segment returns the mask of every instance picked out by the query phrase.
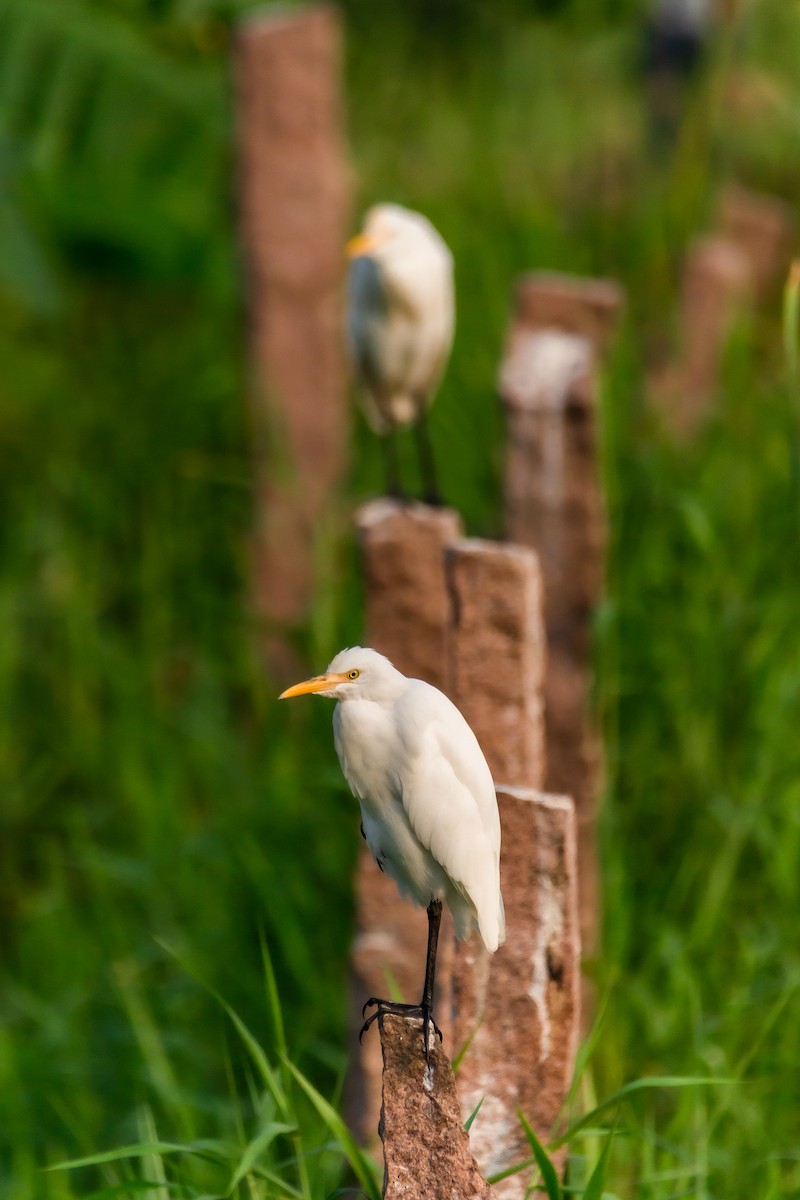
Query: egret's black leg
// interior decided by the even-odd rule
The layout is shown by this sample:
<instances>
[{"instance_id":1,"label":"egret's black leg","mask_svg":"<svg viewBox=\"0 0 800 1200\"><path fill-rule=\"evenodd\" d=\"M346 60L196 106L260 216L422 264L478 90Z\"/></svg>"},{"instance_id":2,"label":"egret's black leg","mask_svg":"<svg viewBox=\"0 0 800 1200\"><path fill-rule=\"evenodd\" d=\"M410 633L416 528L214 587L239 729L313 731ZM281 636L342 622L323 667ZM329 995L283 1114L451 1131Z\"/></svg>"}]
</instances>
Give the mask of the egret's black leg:
<instances>
[{"instance_id":1,"label":"egret's black leg","mask_svg":"<svg viewBox=\"0 0 800 1200\"><path fill-rule=\"evenodd\" d=\"M434 454L430 435L426 404L422 402L419 406L419 415L415 427L415 433L425 502L431 505L438 506L442 504L442 500L438 485Z\"/></svg>"},{"instance_id":2,"label":"egret's black leg","mask_svg":"<svg viewBox=\"0 0 800 1200\"><path fill-rule=\"evenodd\" d=\"M424 1043L426 1059L430 1058L430 1033L431 1029L442 1041L442 1035L433 1018L433 1005L436 959L442 910L442 900L433 900L428 907L428 938L425 979L422 998L420 1004L416 1005L384 1000L376 997L368 999L362 1009L362 1017L368 1008L373 1006L377 1009L365 1022L359 1033L359 1040L379 1016L386 1013L414 1018L422 1018Z\"/></svg>"},{"instance_id":3,"label":"egret's black leg","mask_svg":"<svg viewBox=\"0 0 800 1200\"><path fill-rule=\"evenodd\" d=\"M438 1029L433 1018L433 1007L435 972L439 933L442 911L442 900L432 900L428 908L428 939L425 980L421 1005L423 1012L423 1033L426 1058L429 1058L429 1034L431 1027L439 1036L441 1041L441 1033Z\"/></svg>"},{"instance_id":4,"label":"egret's black leg","mask_svg":"<svg viewBox=\"0 0 800 1200\"><path fill-rule=\"evenodd\" d=\"M386 495L399 500L406 499L401 483L399 463L399 456L396 430L392 428L380 437L383 445L386 487Z\"/></svg>"}]
</instances>

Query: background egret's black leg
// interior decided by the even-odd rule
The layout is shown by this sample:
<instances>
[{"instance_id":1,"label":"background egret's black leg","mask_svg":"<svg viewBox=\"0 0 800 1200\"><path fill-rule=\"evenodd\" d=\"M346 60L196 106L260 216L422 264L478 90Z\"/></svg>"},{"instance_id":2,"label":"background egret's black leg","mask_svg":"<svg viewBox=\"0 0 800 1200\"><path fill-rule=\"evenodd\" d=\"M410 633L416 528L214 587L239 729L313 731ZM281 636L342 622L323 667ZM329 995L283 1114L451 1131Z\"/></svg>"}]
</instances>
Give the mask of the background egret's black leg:
<instances>
[{"instance_id":1,"label":"background egret's black leg","mask_svg":"<svg viewBox=\"0 0 800 1200\"><path fill-rule=\"evenodd\" d=\"M432 505L440 505L442 500L438 485L434 454L430 436L426 404L422 402L419 406L419 416L415 426L415 434L425 501Z\"/></svg>"},{"instance_id":2,"label":"background egret's black leg","mask_svg":"<svg viewBox=\"0 0 800 1200\"><path fill-rule=\"evenodd\" d=\"M399 464L399 458L396 429L392 428L380 437L383 445L386 487L386 495L396 499L405 499L401 483Z\"/></svg>"}]
</instances>

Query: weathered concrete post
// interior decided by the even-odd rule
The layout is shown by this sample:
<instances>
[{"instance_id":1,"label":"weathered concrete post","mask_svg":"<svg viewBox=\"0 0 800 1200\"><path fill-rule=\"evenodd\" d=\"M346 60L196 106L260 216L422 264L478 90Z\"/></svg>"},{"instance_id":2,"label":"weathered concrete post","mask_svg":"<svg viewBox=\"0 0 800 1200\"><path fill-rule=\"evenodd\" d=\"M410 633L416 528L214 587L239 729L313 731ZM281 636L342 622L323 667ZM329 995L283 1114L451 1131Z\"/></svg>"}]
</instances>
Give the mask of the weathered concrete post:
<instances>
[{"instance_id":1,"label":"weathered concrete post","mask_svg":"<svg viewBox=\"0 0 800 1200\"><path fill-rule=\"evenodd\" d=\"M443 552L461 533L461 520L455 511L380 499L361 507L356 518L361 543L365 596L365 643L387 655L398 669L447 691L447 632L450 619L450 603L445 577ZM422 991L428 923L424 911L399 898L396 885L380 872L364 843L359 859L356 884L357 932L352 954L353 988L351 1009L353 1042L360 1024L360 1004L371 995L389 996L392 981L405 1001L417 1002ZM347 1083L347 1107L350 1126L364 1144L375 1146L381 1099L381 1055L376 1037L365 1037ZM445 911L440 938L437 971L437 1020L447 1037L452 920Z\"/></svg>"},{"instance_id":2,"label":"weathered concrete post","mask_svg":"<svg viewBox=\"0 0 800 1200\"><path fill-rule=\"evenodd\" d=\"M579 1027L580 994L574 806L570 799L540 793L545 770L541 687L545 668L545 636L537 555L525 547L471 540L455 542L445 553L453 607L450 649L451 694L477 734L497 782L502 832L501 877L507 920L507 943L492 957L475 936L455 946L452 983L453 1009L452 1051L469 1042L457 1079L464 1118L485 1098L470 1135L474 1155L485 1175L496 1173L528 1157L526 1137L515 1115L520 1107L545 1141L571 1081ZM493 1191L505 1200L524 1197L531 1172L503 1180Z\"/></svg>"},{"instance_id":3,"label":"weathered concrete post","mask_svg":"<svg viewBox=\"0 0 800 1200\"><path fill-rule=\"evenodd\" d=\"M234 64L236 89L240 219L253 367L252 412L256 465L256 525L253 550L253 600L264 629L266 651L277 651L282 631L304 619L315 582L315 544L326 525L332 498L344 469L348 421L341 321L341 301L350 189L343 134L340 21L335 9L321 6L292 11L255 13L239 27Z\"/></svg>"},{"instance_id":4,"label":"weathered concrete post","mask_svg":"<svg viewBox=\"0 0 800 1200\"><path fill-rule=\"evenodd\" d=\"M446 582L443 551L461 535L461 518L454 510L380 498L363 506L357 513L356 521L362 553L365 596L365 643L387 656L399 670L410 676L423 679L442 690L447 690L447 642L450 619L450 601Z\"/></svg>"},{"instance_id":5,"label":"weathered concrete post","mask_svg":"<svg viewBox=\"0 0 800 1200\"><path fill-rule=\"evenodd\" d=\"M753 274L747 254L734 240L720 235L706 235L697 239L688 249L683 272L680 327L681 345L676 363L660 376L652 380L652 393L668 428L679 437L691 436L709 413L712 400L719 387L723 357L737 317L749 306L753 292Z\"/></svg>"},{"instance_id":6,"label":"weathered concrete post","mask_svg":"<svg viewBox=\"0 0 800 1200\"><path fill-rule=\"evenodd\" d=\"M688 248L683 270L680 323L680 344L676 360L650 377L650 392L670 431L679 438L693 435L709 413L720 386L724 354L739 317L768 300L786 276L796 227L789 206L779 199L729 185L719 196L715 232L698 237Z\"/></svg>"},{"instance_id":7,"label":"weathered concrete post","mask_svg":"<svg viewBox=\"0 0 800 1200\"><path fill-rule=\"evenodd\" d=\"M547 795L530 788L498 788L502 833L501 878L506 912L507 940L491 959L481 954L475 938L457 945L453 982L454 1052L472 1037L458 1073L458 1089L465 1118L485 1098L471 1132L472 1150L483 1173L489 1177L529 1157L529 1146L515 1114L521 1109L541 1140L547 1141L572 1080L580 1028L580 939L578 925L575 809L570 798ZM500 1200L522 1200L532 1179L530 1170L496 1184L492 1193Z\"/></svg>"},{"instance_id":8,"label":"weathered concrete post","mask_svg":"<svg viewBox=\"0 0 800 1200\"><path fill-rule=\"evenodd\" d=\"M384 1146L385 1168L383 1197L388 1200L489 1200L492 1195L471 1153L469 1135L464 1129L453 1072L443 1048L436 1039L428 1063L424 1056L421 1022L410 1022L397 1016L385 1015L378 1019L384 1067L380 1131Z\"/></svg>"},{"instance_id":9,"label":"weathered concrete post","mask_svg":"<svg viewBox=\"0 0 800 1200\"><path fill-rule=\"evenodd\" d=\"M756 300L763 302L784 280L790 263L795 230L795 221L790 206L784 201L773 196L731 185L722 190L719 202L717 218L717 231L740 248L748 263L753 294Z\"/></svg>"},{"instance_id":10,"label":"weathered concrete post","mask_svg":"<svg viewBox=\"0 0 800 1200\"><path fill-rule=\"evenodd\" d=\"M517 285L515 296L515 323L529 331L552 329L586 338L592 344L598 357L607 349L616 331L624 299L621 288L612 280L577 277L556 272L536 271L523 275Z\"/></svg>"},{"instance_id":11,"label":"weathered concrete post","mask_svg":"<svg viewBox=\"0 0 800 1200\"><path fill-rule=\"evenodd\" d=\"M578 863L581 941L590 954L596 945L600 906L595 827L597 803L601 789L601 746L589 714L591 617L604 585L605 517L599 472L596 364L599 352L609 342L623 299L618 287L605 281L559 280L555 292L537 275L521 282L501 370L499 388L507 413L505 492L506 532L511 541L536 548L543 577L547 654L544 690L547 766L546 791L574 797L578 823Z\"/></svg>"},{"instance_id":12,"label":"weathered concrete post","mask_svg":"<svg viewBox=\"0 0 800 1200\"><path fill-rule=\"evenodd\" d=\"M454 541L444 552L452 611L448 640L448 692L477 736L495 780L511 786L543 787L545 772L544 718L542 696L546 654L540 570L536 553L525 547L474 539Z\"/></svg>"}]
</instances>

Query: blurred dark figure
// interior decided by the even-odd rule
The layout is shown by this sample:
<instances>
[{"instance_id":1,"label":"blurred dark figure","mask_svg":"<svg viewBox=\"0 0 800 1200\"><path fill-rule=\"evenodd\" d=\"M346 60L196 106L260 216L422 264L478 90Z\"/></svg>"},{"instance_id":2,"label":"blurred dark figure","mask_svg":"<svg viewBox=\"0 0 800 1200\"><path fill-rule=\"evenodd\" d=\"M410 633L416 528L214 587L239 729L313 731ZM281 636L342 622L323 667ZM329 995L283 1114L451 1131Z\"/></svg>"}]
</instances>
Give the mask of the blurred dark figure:
<instances>
[{"instance_id":1,"label":"blurred dark figure","mask_svg":"<svg viewBox=\"0 0 800 1200\"><path fill-rule=\"evenodd\" d=\"M653 0L643 31L642 65L650 113L652 139L657 149L664 150L672 147L681 121L687 90L703 64L713 22L713 0Z\"/></svg>"}]
</instances>

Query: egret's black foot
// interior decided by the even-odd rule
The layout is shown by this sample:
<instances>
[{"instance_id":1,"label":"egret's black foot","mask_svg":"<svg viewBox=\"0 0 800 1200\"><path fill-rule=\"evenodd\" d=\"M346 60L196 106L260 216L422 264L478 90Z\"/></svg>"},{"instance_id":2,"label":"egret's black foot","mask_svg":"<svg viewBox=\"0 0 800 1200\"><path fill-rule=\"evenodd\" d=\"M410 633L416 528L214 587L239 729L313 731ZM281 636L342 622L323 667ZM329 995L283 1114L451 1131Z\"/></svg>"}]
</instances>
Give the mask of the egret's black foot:
<instances>
[{"instance_id":1,"label":"egret's black foot","mask_svg":"<svg viewBox=\"0 0 800 1200\"><path fill-rule=\"evenodd\" d=\"M367 1009L374 1006L376 1011L367 1018L359 1033L359 1042L372 1024L383 1014L391 1014L413 1019L422 1019L426 1060L430 1054L430 1033L432 1029L442 1042L442 1033L434 1020L431 1008L424 1004L408 1004L372 997L364 1003L362 1010L363 1017Z\"/></svg>"},{"instance_id":2,"label":"egret's black foot","mask_svg":"<svg viewBox=\"0 0 800 1200\"><path fill-rule=\"evenodd\" d=\"M445 507L445 502L438 490L427 490L423 496L423 503L430 507L437 508L441 508Z\"/></svg>"}]
</instances>

